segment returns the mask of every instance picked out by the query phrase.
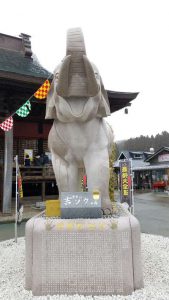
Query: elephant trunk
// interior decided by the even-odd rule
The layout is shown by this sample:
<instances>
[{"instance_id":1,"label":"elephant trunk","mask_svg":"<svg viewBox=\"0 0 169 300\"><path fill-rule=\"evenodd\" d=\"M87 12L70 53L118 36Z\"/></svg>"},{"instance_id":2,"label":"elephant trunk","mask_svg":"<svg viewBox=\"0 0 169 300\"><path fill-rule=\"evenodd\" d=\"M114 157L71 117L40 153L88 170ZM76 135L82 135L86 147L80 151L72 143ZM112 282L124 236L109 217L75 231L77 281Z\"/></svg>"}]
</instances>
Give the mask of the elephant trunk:
<instances>
[{"instance_id":1,"label":"elephant trunk","mask_svg":"<svg viewBox=\"0 0 169 300\"><path fill-rule=\"evenodd\" d=\"M67 35L67 44L66 55L67 55L62 64L59 74L58 86L57 91L60 96L65 97L89 97L94 96L98 93L99 89L92 66L88 58L87 60L84 40L82 32L80 28L69 29Z\"/></svg>"}]
</instances>

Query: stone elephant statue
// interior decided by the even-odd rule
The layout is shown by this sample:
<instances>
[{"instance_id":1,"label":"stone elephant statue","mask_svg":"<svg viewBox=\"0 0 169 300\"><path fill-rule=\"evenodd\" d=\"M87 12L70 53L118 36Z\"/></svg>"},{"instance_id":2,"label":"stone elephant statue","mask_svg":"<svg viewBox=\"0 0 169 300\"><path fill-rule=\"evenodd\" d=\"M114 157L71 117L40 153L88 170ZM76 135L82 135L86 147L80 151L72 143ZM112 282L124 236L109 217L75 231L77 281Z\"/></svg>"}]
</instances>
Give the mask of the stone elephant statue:
<instances>
[{"instance_id":1,"label":"stone elephant statue","mask_svg":"<svg viewBox=\"0 0 169 300\"><path fill-rule=\"evenodd\" d=\"M103 118L110 115L109 101L100 76L96 66L89 61L86 55L85 45L82 32L80 28L68 29L67 38L67 47L66 56L61 63L55 70L53 79L47 99L46 112L46 119L54 119L53 125L48 136L48 145L52 155L52 162L58 187L60 192L75 192L80 191L79 182L79 168L84 167L87 175L88 191L100 190L103 210L107 208L111 209L111 202L109 198L109 156L113 142L113 130Z\"/></svg>"}]
</instances>

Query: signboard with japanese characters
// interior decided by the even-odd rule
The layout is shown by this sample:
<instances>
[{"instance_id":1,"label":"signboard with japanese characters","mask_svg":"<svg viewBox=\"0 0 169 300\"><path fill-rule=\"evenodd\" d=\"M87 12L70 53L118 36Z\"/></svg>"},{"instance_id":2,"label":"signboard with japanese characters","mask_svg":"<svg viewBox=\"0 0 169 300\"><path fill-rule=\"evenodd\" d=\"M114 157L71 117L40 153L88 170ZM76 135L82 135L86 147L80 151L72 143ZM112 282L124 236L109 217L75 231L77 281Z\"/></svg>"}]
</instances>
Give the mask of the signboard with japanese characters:
<instances>
[{"instance_id":1,"label":"signboard with japanese characters","mask_svg":"<svg viewBox=\"0 0 169 300\"><path fill-rule=\"evenodd\" d=\"M131 173L131 161L129 160L122 160L119 162L120 166L120 177L121 195L121 202L124 203L124 202L128 203L129 207L133 206L132 205L132 197L131 190L132 186Z\"/></svg>"},{"instance_id":2,"label":"signboard with japanese characters","mask_svg":"<svg viewBox=\"0 0 169 300\"><path fill-rule=\"evenodd\" d=\"M168 162L169 160L169 154L168 153L166 154L162 154L158 156L158 162Z\"/></svg>"},{"instance_id":3,"label":"signboard with japanese characters","mask_svg":"<svg viewBox=\"0 0 169 300\"><path fill-rule=\"evenodd\" d=\"M95 193L89 192L62 192L61 195L61 218L67 219L80 218L101 218L102 216L101 203L101 199L100 194L96 195L98 196L96 197Z\"/></svg>"}]
</instances>

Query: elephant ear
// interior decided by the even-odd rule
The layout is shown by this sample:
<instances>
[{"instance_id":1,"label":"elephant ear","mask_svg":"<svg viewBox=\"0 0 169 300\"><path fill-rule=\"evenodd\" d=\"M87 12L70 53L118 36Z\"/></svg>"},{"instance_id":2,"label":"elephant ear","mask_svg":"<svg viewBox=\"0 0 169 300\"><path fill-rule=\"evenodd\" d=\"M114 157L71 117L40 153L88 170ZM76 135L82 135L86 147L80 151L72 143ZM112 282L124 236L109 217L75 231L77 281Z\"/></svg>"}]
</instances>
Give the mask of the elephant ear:
<instances>
[{"instance_id":1,"label":"elephant ear","mask_svg":"<svg viewBox=\"0 0 169 300\"><path fill-rule=\"evenodd\" d=\"M110 106L108 96L103 84L101 77L100 78L100 94L101 92L100 98L100 102L98 110L98 116L101 117L106 117L111 115L110 108Z\"/></svg>"},{"instance_id":2,"label":"elephant ear","mask_svg":"<svg viewBox=\"0 0 169 300\"><path fill-rule=\"evenodd\" d=\"M57 117L55 105L54 87L54 82L55 78L54 78L51 84L50 90L49 90L46 103L46 112L45 119L56 119Z\"/></svg>"}]
</instances>

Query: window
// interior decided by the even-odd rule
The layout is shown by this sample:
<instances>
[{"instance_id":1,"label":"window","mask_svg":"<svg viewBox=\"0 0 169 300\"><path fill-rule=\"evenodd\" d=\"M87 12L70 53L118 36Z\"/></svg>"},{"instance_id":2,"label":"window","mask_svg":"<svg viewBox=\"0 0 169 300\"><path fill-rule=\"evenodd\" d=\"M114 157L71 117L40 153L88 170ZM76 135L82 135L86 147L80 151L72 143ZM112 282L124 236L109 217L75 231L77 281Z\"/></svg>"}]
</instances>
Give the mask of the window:
<instances>
[{"instance_id":1,"label":"window","mask_svg":"<svg viewBox=\"0 0 169 300\"><path fill-rule=\"evenodd\" d=\"M142 154L134 154L134 158L137 159L142 159Z\"/></svg>"}]
</instances>

